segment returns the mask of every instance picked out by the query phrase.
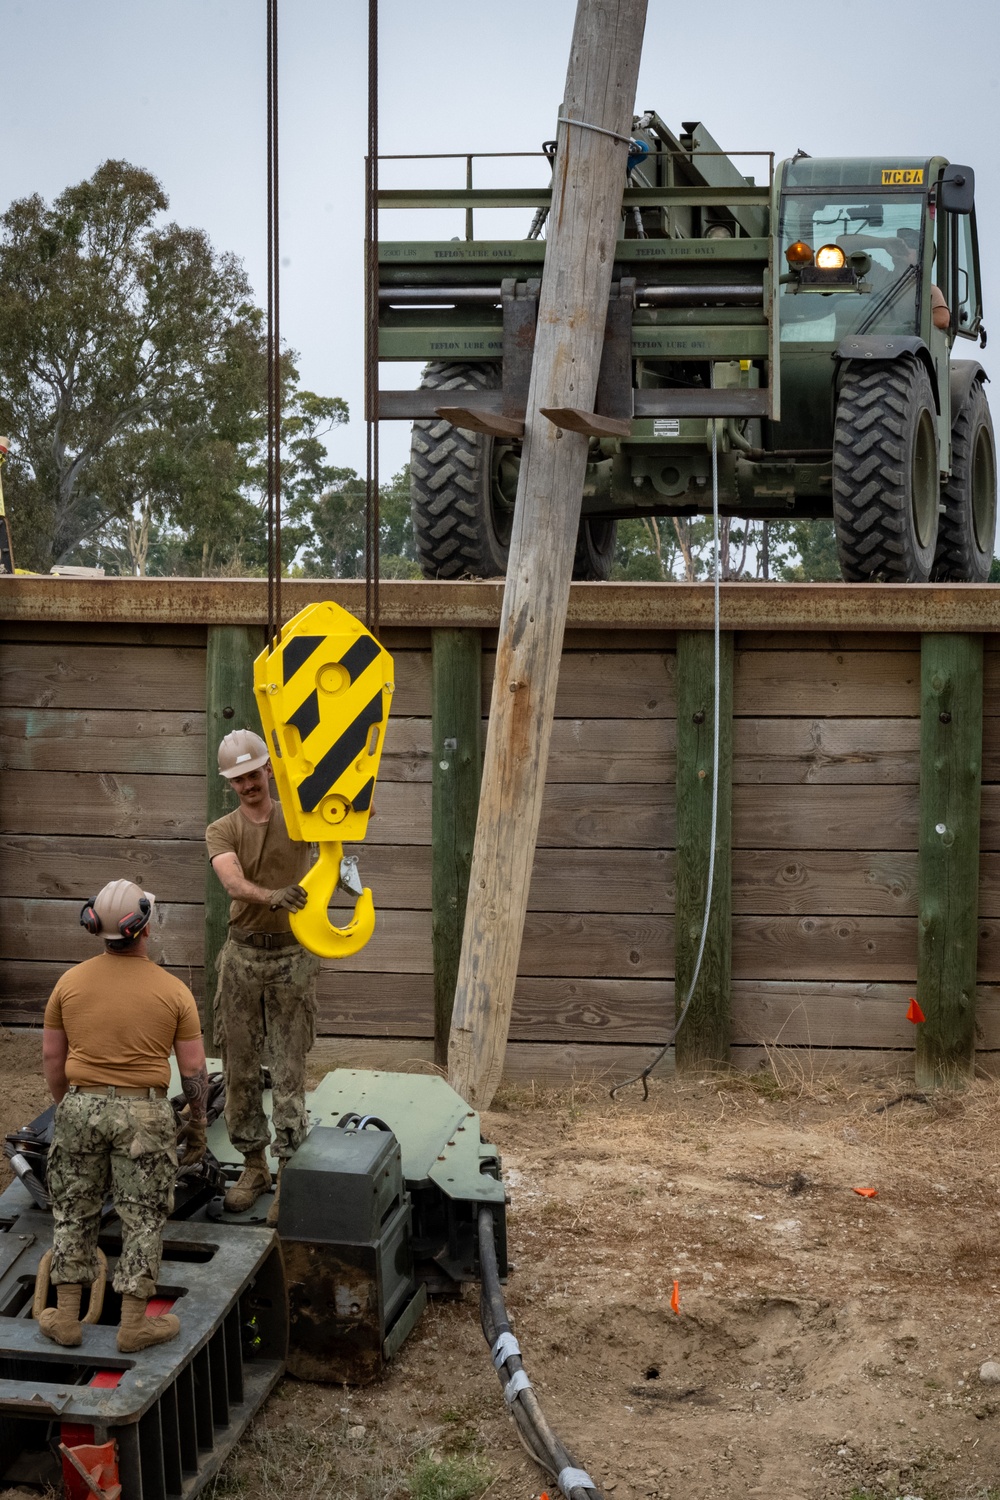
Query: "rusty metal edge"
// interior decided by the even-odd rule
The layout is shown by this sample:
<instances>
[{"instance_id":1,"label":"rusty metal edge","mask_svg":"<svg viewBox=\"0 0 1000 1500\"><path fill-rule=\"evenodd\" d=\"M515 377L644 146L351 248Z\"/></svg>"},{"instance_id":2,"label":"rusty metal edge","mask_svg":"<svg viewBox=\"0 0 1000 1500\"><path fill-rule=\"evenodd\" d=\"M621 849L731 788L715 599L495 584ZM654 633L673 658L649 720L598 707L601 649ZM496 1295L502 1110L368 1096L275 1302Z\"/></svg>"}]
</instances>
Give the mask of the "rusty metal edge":
<instances>
[{"instance_id":1,"label":"rusty metal edge","mask_svg":"<svg viewBox=\"0 0 1000 1500\"><path fill-rule=\"evenodd\" d=\"M734 583L722 585L722 628L731 630L786 631L1000 632L1000 588L990 584L962 584L874 586L833 583ZM213 625L262 624L266 617L266 581L177 578L62 579L23 576L0 578L0 621ZM572 585L567 628L640 629L709 629L712 624L712 589L708 583L596 583ZM470 580L458 582L388 581L381 584L381 622L386 627L453 627L496 629L500 621L504 585L502 580ZM357 615L364 614L363 580L284 580L283 593L287 617L313 601L333 600Z\"/></svg>"}]
</instances>

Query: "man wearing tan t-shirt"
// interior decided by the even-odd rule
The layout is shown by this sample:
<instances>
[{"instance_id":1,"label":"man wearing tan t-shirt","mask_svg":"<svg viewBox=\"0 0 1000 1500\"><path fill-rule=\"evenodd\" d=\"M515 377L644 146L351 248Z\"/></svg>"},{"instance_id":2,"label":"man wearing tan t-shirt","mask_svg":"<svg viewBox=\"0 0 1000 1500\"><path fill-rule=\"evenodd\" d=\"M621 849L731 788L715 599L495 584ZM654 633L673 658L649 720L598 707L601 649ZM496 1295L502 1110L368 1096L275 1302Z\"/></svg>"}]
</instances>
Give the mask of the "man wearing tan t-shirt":
<instances>
[{"instance_id":1,"label":"man wearing tan t-shirt","mask_svg":"<svg viewBox=\"0 0 1000 1500\"><path fill-rule=\"evenodd\" d=\"M147 1300L155 1294L161 1255L162 1226L172 1210L177 1161L174 1112L167 1096L170 1050L175 1053L189 1110L184 1161L189 1166L205 1155L207 1074L197 1007L188 988L147 957L153 897L126 879L108 883L83 909L79 920L90 934L104 938L104 953L71 968L57 981L45 1009L42 1069L57 1107L46 1171L54 1222L50 1282L56 1289L57 1306L42 1310L38 1323L43 1334L66 1347L81 1344L83 1331L79 1317L82 1289L95 1281L101 1211L110 1188L121 1227L122 1245L112 1283L123 1299L117 1347L131 1353L176 1337L180 1321L172 1314L146 1317Z\"/></svg>"},{"instance_id":2,"label":"man wearing tan t-shirt","mask_svg":"<svg viewBox=\"0 0 1000 1500\"><path fill-rule=\"evenodd\" d=\"M208 826L206 837L211 865L231 899L229 934L218 960L218 982L215 1006L215 1035L221 1050L226 1078L226 1120L231 1140L244 1158L244 1171L225 1196L224 1207L233 1213L247 1210L272 1184L266 1153L271 1138L262 1102L261 1066L266 1061L271 1077L274 1150L278 1160L278 1188L267 1213L267 1223L276 1224L282 1167L304 1138L308 1124L304 1106L306 1058L315 1038L317 957L299 945L290 928L289 913L305 906L306 894L299 883L312 863L309 845L289 839L280 802L270 796L270 760L264 739L249 730L238 730L223 738L218 751L219 773L227 778L240 800L238 808Z\"/></svg>"}]
</instances>

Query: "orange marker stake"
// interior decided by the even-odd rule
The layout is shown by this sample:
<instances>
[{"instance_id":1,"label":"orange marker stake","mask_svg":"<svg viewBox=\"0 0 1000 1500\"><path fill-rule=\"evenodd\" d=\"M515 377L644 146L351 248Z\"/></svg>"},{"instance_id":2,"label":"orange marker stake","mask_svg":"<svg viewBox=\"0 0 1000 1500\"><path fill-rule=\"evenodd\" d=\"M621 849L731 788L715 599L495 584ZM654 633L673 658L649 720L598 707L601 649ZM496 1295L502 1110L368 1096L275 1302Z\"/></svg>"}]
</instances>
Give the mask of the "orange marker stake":
<instances>
[{"instance_id":1,"label":"orange marker stake","mask_svg":"<svg viewBox=\"0 0 1000 1500\"><path fill-rule=\"evenodd\" d=\"M878 1195L878 1190L870 1187L855 1187L851 1190L857 1195L867 1199L875 1199Z\"/></svg>"},{"instance_id":2,"label":"orange marker stake","mask_svg":"<svg viewBox=\"0 0 1000 1500\"><path fill-rule=\"evenodd\" d=\"M673 1288L670 1300L670 1306L675 1315L679 1315L679 1281L675 1279L673 1283Z\"/></svg>"},{"instance_id":3,"label":"orange marker stake","mask_svg":"<svg viewBox=\"0 0 1000 1500\"><path fill-rule=\"evenodd\" d=\"M908 1020L913 1024L924 1022L926 1018L916 999L911 997L906 1015Z\"/></svg>"}]
</instances>

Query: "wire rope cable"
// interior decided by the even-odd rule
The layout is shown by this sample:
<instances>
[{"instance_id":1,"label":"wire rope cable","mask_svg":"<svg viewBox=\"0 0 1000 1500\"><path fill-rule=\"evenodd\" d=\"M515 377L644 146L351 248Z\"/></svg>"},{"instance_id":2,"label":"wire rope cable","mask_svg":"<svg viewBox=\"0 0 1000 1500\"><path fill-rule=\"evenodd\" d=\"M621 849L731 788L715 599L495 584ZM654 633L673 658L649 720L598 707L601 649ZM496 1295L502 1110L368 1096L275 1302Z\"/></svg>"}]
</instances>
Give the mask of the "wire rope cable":
<instances>
[{"instance_id":1,"label":"wire rope cable","mask_svg":"<svg viewBox=\"0 0 1000 1500\"><path fill-rule=\"evenodd\" d=\"M712 906L715 866L718 813L720 724L720 564L718 462L718 418L711 418L711 440L713 583L713 699L712 786L709 858L703 919L693 972L680 1013L667 1039L651 1062L638 1074L613 1087L610 1092L613 1099L620 1090L642 1081L644 1101L649 1096L648 1077L675 1041L687 1018L699 977L706 944Z\"/></svg>"},{"instance_id":2,"label":"wire rope cable","mask_svg":"<svg viewBox=\"0 0 1000 1500\"><path fill-rule=\"evenodd\" d=\"M267 157L267 538L268 589L267 594L267 633L272 646L280 636L282 624L281 491L281 407L279 198L278 147L278 0L266 0L267 34L267 121L266 125Z\"/></svg>"},{"instance_id":3,"label":"wire rope cable","mask_svg":"<svg viewBox=\"0 0 1000 1500\"><path fill-rule=\"evenodd\" d=\"M379 633L379 554L380 532L378 344L379 334L379 224L378 207L379 177L378 40L378 0L368 0L368 132L366 166L365 237L365 373L366 465L365 519L365 624L376 638Z\"/></svg>"}]
</instances>

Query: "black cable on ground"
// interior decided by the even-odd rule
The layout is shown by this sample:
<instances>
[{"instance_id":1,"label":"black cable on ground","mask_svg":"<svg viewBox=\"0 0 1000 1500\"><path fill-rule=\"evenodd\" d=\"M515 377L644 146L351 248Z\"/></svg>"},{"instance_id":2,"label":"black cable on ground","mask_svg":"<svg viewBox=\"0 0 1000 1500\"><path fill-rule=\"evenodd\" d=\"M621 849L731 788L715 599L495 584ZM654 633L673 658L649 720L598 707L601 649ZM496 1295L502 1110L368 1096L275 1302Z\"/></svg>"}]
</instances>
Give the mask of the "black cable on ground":
<instances>
[{"instance_id":1,"label":"black cable on ground","mask_svg":"<svg viewBox=\"0 0 1000 1500\"><path fill-rule=\"evenodd\" d=\"M502 1292L497 1262L492 1209L485 1207L479 1210L478 1223L481 1293L480 1311L481 1325L510 1410L523 1444L535 1462L554 1478L566 1500L604 1500L603 1494L587 1473L578 1467L547 1423L523 1366L519 1346L511 1330Z\"/></svg>"}]
</instances>

